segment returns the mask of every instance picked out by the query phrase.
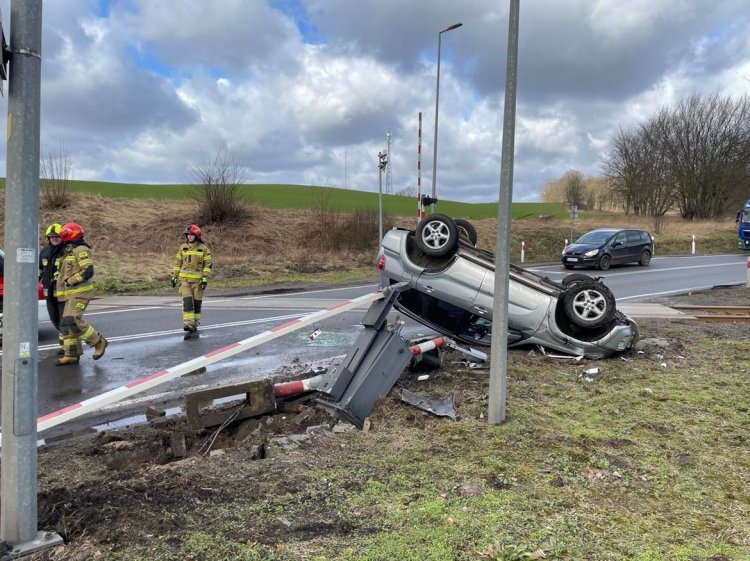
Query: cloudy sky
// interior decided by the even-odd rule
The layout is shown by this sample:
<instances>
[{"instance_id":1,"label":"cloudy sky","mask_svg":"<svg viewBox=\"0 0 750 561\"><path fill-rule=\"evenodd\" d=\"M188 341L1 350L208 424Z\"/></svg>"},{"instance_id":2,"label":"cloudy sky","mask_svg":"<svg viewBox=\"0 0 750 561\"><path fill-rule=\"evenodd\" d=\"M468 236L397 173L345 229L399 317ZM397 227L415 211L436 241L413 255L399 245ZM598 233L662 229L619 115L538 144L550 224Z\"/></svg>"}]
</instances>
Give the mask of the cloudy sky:
<instances>
[{"instance_id":1,"label":"cloudy sky","mask_svg":"<svg viewBox=\"0 0 750 561\"><path fill-rule=\"evenodd\" d=\"M422 186L429 192L431 185L438 31L460 21L464 27L442 34L437 190L439 198L476 202L497 200L508 24L508 1L494 0L49 0L43 3L42 152L56 152L62 142L73 164L73 178L145 183L178 183L190 180L189 167L225 148L237 154L248 166L252 183L291 183L325 185L371 191L378 190L377 153L386 148L386 131L390 130L393 192L416 186L418 113L422 112ZM740 95L750 92L750 10L743 0L521 0L514 201L534 201L545 182L573 169L597 176L610 139L619 127L630 127L663 106L672 104L694 91ZM0 0L6 37L12 24L9 0ZM0 155L0 173L5 174L5 149Z\"/></svg>"}]
</instances>

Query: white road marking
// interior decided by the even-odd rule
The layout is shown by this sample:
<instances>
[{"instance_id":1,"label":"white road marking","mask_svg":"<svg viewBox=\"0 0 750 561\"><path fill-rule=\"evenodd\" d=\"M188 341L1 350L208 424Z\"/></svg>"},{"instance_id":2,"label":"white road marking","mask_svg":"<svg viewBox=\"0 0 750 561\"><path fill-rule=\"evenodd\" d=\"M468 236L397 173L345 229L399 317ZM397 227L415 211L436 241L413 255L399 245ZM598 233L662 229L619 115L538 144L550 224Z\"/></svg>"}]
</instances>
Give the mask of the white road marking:
<instances>
[{"instance_id":1,"label":"white road marking","mask_svg":"<svg viewBox=\"0 0 750 561\"><path fill-rule=\"evenodd\" d=\"M217 300L210 300L211 303L222 302L229 302L239 300L252 300L288 296L299 294L311 294L343 290L365 288L377 288L378 284L374 284L370 285L358 285L325 289L321 289L310 291L300 290L296 292L276 292L276 293L242 297ZM209 302L209 300L205 300L204 302Z\"/></svg>"},{"instance_id":2,"label":"white road marking","mask_svg":"<svg viewBox=\"0 0 750 561\"><path fill-rule=\"evenodd\" d=\"M139 311L159 309L166 309L166 306L148 306L150 307L132 308L123 308L119 309L107 310L92 312L87 312L86 317L94 315L98 315L118 313L126 312Z\"/></svg>"},{"instance_id":3,"label":"white road marking","mask_svg":"<svg viewBox=\"0 0 750 561\"><path fill-rule=\"evenodd\" d=\"M200 331L205 331L224 328L258 324L276 321L298 318L306 314L293 314L277 316L218 324L202 326ZM108 338L110 342L142 339L183 333L182 329L168 330L112 337ZM37 347L39 351L46 350L57 349L59 345L56 343ZM2 356L2 351L0 351L0 356Z\"/></svg>"}]
</instances>

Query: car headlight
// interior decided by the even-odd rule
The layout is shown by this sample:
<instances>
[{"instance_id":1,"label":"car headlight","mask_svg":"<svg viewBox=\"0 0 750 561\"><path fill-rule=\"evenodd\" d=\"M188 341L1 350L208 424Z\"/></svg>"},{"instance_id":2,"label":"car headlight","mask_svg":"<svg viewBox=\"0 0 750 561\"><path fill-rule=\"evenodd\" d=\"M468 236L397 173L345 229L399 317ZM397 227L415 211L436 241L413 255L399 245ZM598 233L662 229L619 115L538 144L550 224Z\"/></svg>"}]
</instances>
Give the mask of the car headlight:
<instances>
[{"instance_id":1,"label":"car headlight","mask_svg":"<svg viewBox=\"0 0 750 561\"><path fill-rule=\"evenodd\" d=\"M594 249L584 253L584 257L591 257L595 256L599 253L599 249Z\"/></svg>"}]
</instances>

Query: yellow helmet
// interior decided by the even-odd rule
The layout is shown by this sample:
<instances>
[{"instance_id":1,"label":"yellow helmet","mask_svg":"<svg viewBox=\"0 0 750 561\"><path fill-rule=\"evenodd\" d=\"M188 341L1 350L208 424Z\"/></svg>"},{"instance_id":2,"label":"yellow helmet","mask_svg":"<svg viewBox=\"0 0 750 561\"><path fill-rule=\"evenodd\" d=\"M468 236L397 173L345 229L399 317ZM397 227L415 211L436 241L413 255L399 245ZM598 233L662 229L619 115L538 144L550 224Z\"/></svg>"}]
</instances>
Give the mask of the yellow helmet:
<instances>
[{"instance_id":1,"label":"yellow helmet","mask_svg":"<svg viewBox=\"0 0 750 561\"><path fill-rule=\"evenodd\" d=\"M46 234L45 232L46 237L54 237L59 236L62 225L58 223L53 223L55 224L51 224L46 230Z\"/></svg>"}]
</instances>

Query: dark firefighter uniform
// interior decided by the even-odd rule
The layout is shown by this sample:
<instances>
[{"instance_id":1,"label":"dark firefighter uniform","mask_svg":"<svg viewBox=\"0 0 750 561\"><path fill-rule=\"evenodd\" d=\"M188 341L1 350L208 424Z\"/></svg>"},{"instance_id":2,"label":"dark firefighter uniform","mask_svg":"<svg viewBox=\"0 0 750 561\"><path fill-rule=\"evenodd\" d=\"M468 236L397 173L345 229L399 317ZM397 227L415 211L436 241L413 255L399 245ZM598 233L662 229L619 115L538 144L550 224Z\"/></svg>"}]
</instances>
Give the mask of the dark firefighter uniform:
<instances>
[{"instance_id":1,"label":"dark firefighter uniform","mask_svg":"<svg viewBox=\"0 0 750 561\"><path fill-rule=\"evenodd\" d=\"M58 360L58 365L78 364L81 352L78 343L79 339L94 347L93 359L97 360L103 356L109 342L92 326L83 320L83 315L89 302L95 296L93 280L94 272L91 247L84 239L84 231L78 223L67 223L59 230L65 246L60 262L60 268L56 286L55 294L59 301L64 302L63 312L60 323L60 328L63 335L64 356Z\"/></svg>"},{"instance_id":2,"label":"dark firefighter uniform","mask_svg":"<svg viewBox=\"0 0 750 561\"><path fill-rule=\"evenodd\" d=\"M41 282L44 290L47 310L51 322L58 331L60 330L60 321L62 313L62 306L55 295L55 284L59 271L59 266L60 260L64 246L59 234L61 228L60 224L56 223L49 226L46 231L45 235L48 241L47 245L42 248L39 255L39 279ZM62 335L59 333L59 340L60 346L59 353L63 355L63 348Z\"/></svg>"},{"instance_id":3,"label":"dark firefighter uniform","mask_svg":"<svg viewBox=\"0 0 750 561\"><path fill-rule=\"evenodd\" d=\"M200 322L203 292L206 287L212 267L212 259L210 249L202 240L202 233L199 227L195 225L189 225L184 232L187 241L181 245L176 255L171 277L172 286L176 286L179 282L179 292L183 300L183 330L190 332L195 332Z\"/></svg>"}]
</instances>

